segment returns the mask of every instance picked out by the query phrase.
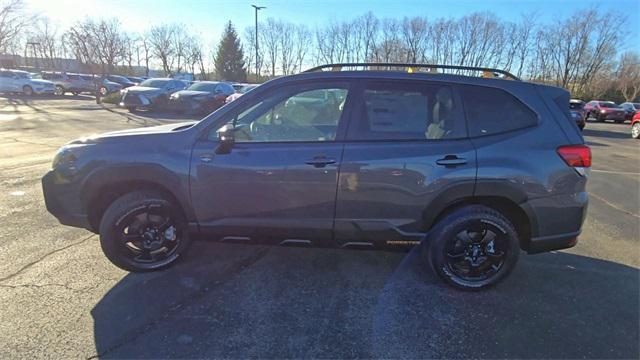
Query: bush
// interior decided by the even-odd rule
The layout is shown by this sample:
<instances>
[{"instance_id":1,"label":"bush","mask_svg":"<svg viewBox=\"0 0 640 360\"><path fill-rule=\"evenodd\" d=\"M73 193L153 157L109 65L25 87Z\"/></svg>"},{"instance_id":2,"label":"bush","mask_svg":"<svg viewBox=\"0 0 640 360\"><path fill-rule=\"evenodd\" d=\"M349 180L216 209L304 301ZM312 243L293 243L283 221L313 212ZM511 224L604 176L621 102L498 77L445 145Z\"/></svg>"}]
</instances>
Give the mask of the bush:
<instances>
[{"instance_id":1,"label":"bush","mask_svg":"<svg viewBox=\"0 0 640 360\"><path fill-rule=\"evenodd\" d=\"M102 98L102 102L104 103L117 104L120 102L120 93L118 92L113 92Z\"/></svg>"}]
</instances>

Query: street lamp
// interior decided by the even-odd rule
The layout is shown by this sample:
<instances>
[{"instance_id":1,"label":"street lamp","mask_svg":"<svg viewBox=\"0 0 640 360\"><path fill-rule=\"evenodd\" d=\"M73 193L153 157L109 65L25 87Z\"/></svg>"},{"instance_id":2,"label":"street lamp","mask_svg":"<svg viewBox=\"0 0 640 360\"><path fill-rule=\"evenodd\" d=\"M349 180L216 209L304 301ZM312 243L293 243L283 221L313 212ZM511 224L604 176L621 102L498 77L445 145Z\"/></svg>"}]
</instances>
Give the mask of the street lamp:
<instances>
[{"instance_id":1,"label":"street lamp","mask_svg":"<svg viewBox=\"0 0 640 360\"><path fill-rule=\"evenodd\" d=\"M266 8L265 6L261 6L251 5L255 10L255 44L256 66L256 78L260 77L259 76L259 56L258 35L258 11Z\"/></svg>"}]
</instances>

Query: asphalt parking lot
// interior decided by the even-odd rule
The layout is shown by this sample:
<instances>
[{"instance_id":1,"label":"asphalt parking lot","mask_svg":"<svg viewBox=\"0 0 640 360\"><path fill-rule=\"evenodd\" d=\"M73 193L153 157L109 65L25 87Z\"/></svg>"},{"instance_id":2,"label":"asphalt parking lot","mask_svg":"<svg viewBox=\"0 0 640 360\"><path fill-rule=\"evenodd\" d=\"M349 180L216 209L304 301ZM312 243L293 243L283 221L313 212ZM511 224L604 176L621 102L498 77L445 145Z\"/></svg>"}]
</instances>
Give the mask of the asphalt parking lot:
<instances>
[{"instance_id":1,"label":"asphalt parking lot","mask_svg":"<svg viewBox=\"0 0 640 360\"><path fill-rule=\"evenodd\" d=\"M123 110L96 105L92 98L70 97L59 99L0 98L0 277L0 358L200 358L204 357L387 358L639 358L640 297L640 141L629 138L629 124L588 123L584 134L592 149L594 162L589 181L590 209L578 246L569 250L522 257L513 274L498 287L482 293L467 293L451 289L422 267L415 250L407 254L365 251L246 246L199 241L193 244L188 260L166 271L148 274L129 274L111 265L101 252L97 236L84 230L62 226L45 210L40 182L57 148L72 139L106 131L160 124L180 119L149 113L132 115Z\"/></svg>"}]
</instances>

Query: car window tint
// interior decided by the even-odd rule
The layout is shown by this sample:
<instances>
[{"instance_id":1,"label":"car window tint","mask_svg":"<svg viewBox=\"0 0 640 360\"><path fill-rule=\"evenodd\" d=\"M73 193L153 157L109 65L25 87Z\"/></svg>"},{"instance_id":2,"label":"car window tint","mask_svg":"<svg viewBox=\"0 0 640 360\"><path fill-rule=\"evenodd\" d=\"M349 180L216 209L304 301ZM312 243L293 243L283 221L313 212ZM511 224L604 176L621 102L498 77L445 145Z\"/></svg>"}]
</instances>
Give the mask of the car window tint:
<instances>
[{"instance_id":1,"label":"car window tint","mask_svg":"<svg viewBox=\"0 0 640 360\"><path fill-rule=\"evenodd\" d=\"M469 131L470 136L475 137L501 133L517 129L529 127L537 124L537 115L512 95L502 90L488 87L474 86L461 86L461 93L465 106ZM566 102L561 108L568 113Z\"/></svg>"},{"instance_id":2,"label":"car window tint","mask_svg":"<svg viewBox=\"0 0 640 360\"><path fill-rule=\"evenodd\" d=\"M275 91L257 104L249 104L249 108L242 111L235 119L236 135L235 142L277 142L300 141L331 141L335 139L339 123L344 107L348 92L346 85L300 90L290 88L286 91Z\"/></svg>"},{"instance_id":3,"label":"car window tint","mask_svg":"<svg viewBox=\"0 0 640 360\"><path fill-rule=\"evenodd\" d=\"M432 140L466 138L466 132L463 112L458 100L452 88L447 86L418 83L376 82L367 85L362 95L361 114L349 131L349 139L354 140Z\"/></svg>"}]
</instances>

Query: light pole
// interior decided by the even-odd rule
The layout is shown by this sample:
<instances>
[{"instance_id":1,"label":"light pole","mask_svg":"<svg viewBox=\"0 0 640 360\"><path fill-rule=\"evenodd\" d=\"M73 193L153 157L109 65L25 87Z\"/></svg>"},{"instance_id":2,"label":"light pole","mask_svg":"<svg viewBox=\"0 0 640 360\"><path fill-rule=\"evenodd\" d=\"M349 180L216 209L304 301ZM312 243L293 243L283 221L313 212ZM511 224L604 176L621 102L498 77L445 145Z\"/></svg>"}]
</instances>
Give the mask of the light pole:
<instances>
[{"instance_id":1,"label":"light pole","mask_svg":"<svg viewBox=\"0 0 640 360\"><path fill-rule=\"evenodd\" d=\"M256 70L256 80L259 76L259 54L258 35L258 11L266 8L265 6L261 6L251 5L255 10L255 40Z\"/></svg>"}]
</instances>

